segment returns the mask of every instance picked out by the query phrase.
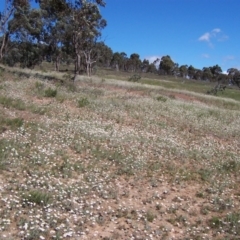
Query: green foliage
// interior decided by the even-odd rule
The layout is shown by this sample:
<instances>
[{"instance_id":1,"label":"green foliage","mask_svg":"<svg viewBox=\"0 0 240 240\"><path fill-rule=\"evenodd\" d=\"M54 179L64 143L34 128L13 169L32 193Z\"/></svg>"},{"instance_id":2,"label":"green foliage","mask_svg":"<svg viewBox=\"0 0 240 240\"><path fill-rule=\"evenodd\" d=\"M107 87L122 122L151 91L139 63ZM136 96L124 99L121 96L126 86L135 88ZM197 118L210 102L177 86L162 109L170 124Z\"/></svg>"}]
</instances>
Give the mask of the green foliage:
<instances>
[{"instance_id":1,"label":"green foliage","mask_svg":"<svg viewBox=\"0 0 240 240\"><path fill-rule=\"evenodd\" d=\"M4 139L0 139L0 170L5 170L7 166L7 162L8 150L7 151L9 143L5 140Z\"/></svg>"},{"instance_id":2,"label":"green foliage","mask_svg":"<svg viewBox=\"0 0 240 240\"><path fill-rule=\"evenodd\" d=\"M227 222L227 232L231 233L232 232L236 232L236 233L239 237L240 231L240 213L236 212L234 212L229 214L224 218L225 222Z\"/></svg>"},{"instance_id":3,"label":"green foliage","mask_svg":"<svg viewBox=\"0 0 240 240\"><path fill-rule=\"evenodd\" d=\"M138 81L141 79L141 76L137 74L132 75L129 79L129 81L137 82Z\"/></svg>"},{"instance_id":4,"label":"green foliage","mask_svg":"<svg viewBox=\"0 0 240 240\"><path fill-rule=\"evenodd\" d=\"M44 87L44 83L40 82L36 82L35 84L35 88L40 92L41 91L43 91Z\"/></svg>"},{"instance_id":5,"label":"green foliage","mask_svg":"<svg viewBox=\"0 0 240 240\"><path fill-rule=\"evenodd\" d=\"M199 174L202 181L207 181L211 178L212 174L211 170L209 169L201 169L198 171L198 175Z\"/></svg>"},{"instance_id":6,"label":"green foliage","mask_svg":"<svg viewBox=\"0 0 240 240\"><path fill-rule=\"evenodd\" d=\"M172 71L174 67L174 63L169 55L165 56L164 55L161 59L159 69L160 69L160 73L163 72L165 74L171 75Z\"/></svg>"},{"instance_id":7,"label":"green foliage","mask_svg":"<svg viewBox=\"0 0 240 240\"><path fill-rule=\"evenodd\" d=\"M152 222L153 222L153 221L155 217L154 213L152 211L148 210L146 214L146 217L147 221Z\"/></svg>"},{"instance_id":8,"label":"green foliage","mask_svg":"<svg viewBox=\"0 0 240 240\"><path fill-rule=\"evenodd\" d=\"M18 99L14 99L9 97L1 96L0 97L0 104L1 104L6 108L11 108L11 107L16 109L19 110L25 110L26 108L25 104L22 100Z\"/></svg>"},{"instance_id":9,"label":"green foliage","mask_svg":"<svg viewBox=\"0 0 240 240\"><path fill-rule=\"evenodd\" d=\"M24 194L22 198L23 199L23 203L24 207L26 205L28 206L32 204L36 204L40 206L44 206L48 205L51 201L51 195L48 193L42 192L37 190L33 190L28 193Z\"/></svg>"},{"instance_id":10,"label":"green foliage","mask_svg":"<svg viewBox=\"0 0 240 240\"><path fill-rule=\"evenodd\" d=\"M216 216L213 216L209 221L210 226L213 228L219 228L222 224L222 222L220 218Z\"/></svg>"},{"instance_id":11,"label":"green foliage","mask_svg":"<svg viewBox=\"0 0 240 240\"><path fill-rule=\"evenodd\" d=\"M240 169L240 162L235 160L229 160L231 161L227 161L220 165L219 170L225 172L238 172Z\"/></svg>"},{"instance_id":12,"label":"green foliage","mask_svg":"<svg viewBox=\"0 0 240 240\"><path fill-rule=\"evenodd\" d=\"M217 95L218 91L219 92L223 93L225 91L226 87L226 85L219 84L217 85L213 88L211 90L207 91L207 94L213 95Z\"/></svg>"},{"instance_id":13,"label":"green foliage","mask_svg":"<svg viewBox=\"0 0 240 240\"><path fill-rule=\"evenodd\" d=\"M166 102L167 100L168 99L162 96L158 96L156 99L157 101Z\"/></svg>"},{"instance_id":14,"label":"green foliage","mask_svg":"<svg viewBox=\"0 0 240 240\"><path fill-rule=\"evenodd\" d=\"M53 89L49 87L44 91L44 96L46 97L50 97L48 98L52 97L56 97L57 93L57 89Z\"/></svg>"},{"instance_id":15,"label":"green foliage","mask_svg":"<svg viewBox=\"0 0 240 240\"><path fill-rule=\"evenodd\" d=\"M14 130L22 126L24 121L23 120L22 118L14 118L12 119L0 117L0 134L3 130L4 132L4 126L8 126L13 130Z\"/></svg>"},{"instance_id":16,"label":"green foliage","mask_svg":"<svg viewBox=\"0 0 240 240\"><path fill-rule=\"evenodd\" d=\"M84 97L80 98L77 102L77 106L80 108L87 106L90 102L89 101L86 97Z\"/></svg>"}]
</instances>

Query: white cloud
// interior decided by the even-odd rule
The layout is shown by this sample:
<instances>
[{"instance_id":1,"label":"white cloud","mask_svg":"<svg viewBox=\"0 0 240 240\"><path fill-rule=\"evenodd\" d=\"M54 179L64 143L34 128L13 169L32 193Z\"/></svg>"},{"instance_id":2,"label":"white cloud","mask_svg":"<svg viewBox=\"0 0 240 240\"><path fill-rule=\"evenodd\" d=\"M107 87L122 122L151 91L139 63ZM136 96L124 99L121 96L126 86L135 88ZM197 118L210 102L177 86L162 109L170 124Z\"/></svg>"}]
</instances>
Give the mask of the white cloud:
<instances>
[{"instance_id":1,"label":"white cloud","mask_svg":"<svg viewBox=\"0 0 240 240\"><path fill-rule=\"evenodd\" d=\"M215 33L220 33L221 31L221 29L217 28L214 29L210 32Z\"/></svg>"},{"instance_id":2,"label":"white cloud","mask_svg":"<svg viewBox=\"0 0 240 240\"><path fill-rule=\"evenodd\" d=\"M218 40L219 41L224 41L228 39L228 36L222 33L222 30L220 28L216 28L214 29L209 32L207 32L202 35L198 38L198 41L203 41L207 42L210 47L211 47L215 46L213 45L211 40L214 39Z\"/></svg>"},{"instance_id":3,"label":"white cloud","mask_svg":"<svg viewBox=\"0 0 240 240\"><path fill-rule=\"evenodd\" d=\"M203 34L201 37L200 36L198 40L201 41L208 41L206 42L210 41L210 37L211 37L210 33L206 32L208 33Z\"/></svg>"}]
</instances>

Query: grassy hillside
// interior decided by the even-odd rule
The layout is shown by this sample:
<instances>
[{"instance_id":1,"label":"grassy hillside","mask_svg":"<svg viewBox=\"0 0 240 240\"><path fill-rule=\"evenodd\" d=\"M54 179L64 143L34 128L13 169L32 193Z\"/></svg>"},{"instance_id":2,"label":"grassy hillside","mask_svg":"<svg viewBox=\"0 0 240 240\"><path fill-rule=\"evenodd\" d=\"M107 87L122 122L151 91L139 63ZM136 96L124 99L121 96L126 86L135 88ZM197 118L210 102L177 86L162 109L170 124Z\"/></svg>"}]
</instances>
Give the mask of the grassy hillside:
<instances>
[{"instance_id":1,"label":"grassy hillside","mask_svg":"<svg viewBox=\"0 0 240 240\"><path fill-rule=\"evenodd\" d=\"M69 74L44 71L39 72L14 69L2 69L0 80L0 211L0 239L131 239L239 239L240 231L240 175L240 111L239 90L227 89L225 93L215 96L205 95L205 89L210 88L202 83L178 82L174 79L154 79L144 75L138 84L127 81L129 76L117 76L112 72L100 72L96 78L79 77L75 84L71 83Z\"/></svg>"}]
</instances>

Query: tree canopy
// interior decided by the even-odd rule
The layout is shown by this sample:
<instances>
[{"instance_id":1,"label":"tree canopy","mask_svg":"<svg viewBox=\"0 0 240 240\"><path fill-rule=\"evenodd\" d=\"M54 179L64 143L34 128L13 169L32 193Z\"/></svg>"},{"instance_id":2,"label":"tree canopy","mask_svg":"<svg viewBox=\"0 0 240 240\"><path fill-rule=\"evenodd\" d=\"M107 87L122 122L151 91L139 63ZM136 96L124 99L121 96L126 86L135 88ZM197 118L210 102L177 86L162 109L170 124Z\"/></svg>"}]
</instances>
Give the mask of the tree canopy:
<instances>
[{"instance_id":1,"label":"tree canopy","mask_svg":"<svg viewBox=\"0 0 240 240\"><path fill-rule=\"evenodd\" d=\"M240 86L240 74L238 69L234 68L229 68L227 77L222 72L221 67L217 64L213 66L206 66L201 69L198 69L191 65L179 65L176 61L175 63L169 55L162 56L151 63L147 58L142 60L139 54L135 52L128 55L123 51L112 52L114 51L101 40L101 31L107 26L107 22L101 14L101 8L106 6L105 1L101 0L34 0L40 6L35 9L31 7L30 0L5 0L5 8L0 14L0 61L11 66L18 64L18 66L31 68L45 60L50 61L55 63L55 70L59 71L60 62L75 63L75 76L85 71L90 76L94 65L115 69L117 71L123 71L143 73L149 73L172 76L205 81L223 81Z\"/></svg>"}]
</instances>

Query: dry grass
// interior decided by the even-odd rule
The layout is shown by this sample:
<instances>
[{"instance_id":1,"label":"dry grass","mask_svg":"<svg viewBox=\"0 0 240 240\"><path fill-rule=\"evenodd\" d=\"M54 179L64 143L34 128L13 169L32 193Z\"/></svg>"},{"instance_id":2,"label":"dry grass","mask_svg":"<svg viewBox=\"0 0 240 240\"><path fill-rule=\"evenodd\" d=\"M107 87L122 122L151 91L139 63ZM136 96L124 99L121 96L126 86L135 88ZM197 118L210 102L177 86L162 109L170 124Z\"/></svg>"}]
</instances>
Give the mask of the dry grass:
<instances>
[{"instance_id":1,"label":"dry grass","mask_svg":"<svg viewBox=\"0 0 240 240\"><path fill-rule=\"evenodd\" d=\"M2 73L0 84L0 98L5 100L0 102L0 183L0 239L149 239L238 239L240 232L239 179L240 161L240 119L239 102L178 90L171 90L160 87L101 78L79 78L74 86L57 84L47 80L41 81L36 77L20 77L6 71ZM47 89L56 89L56 95L47 98L44 94Z\"/></svg>"}]
</instances>

